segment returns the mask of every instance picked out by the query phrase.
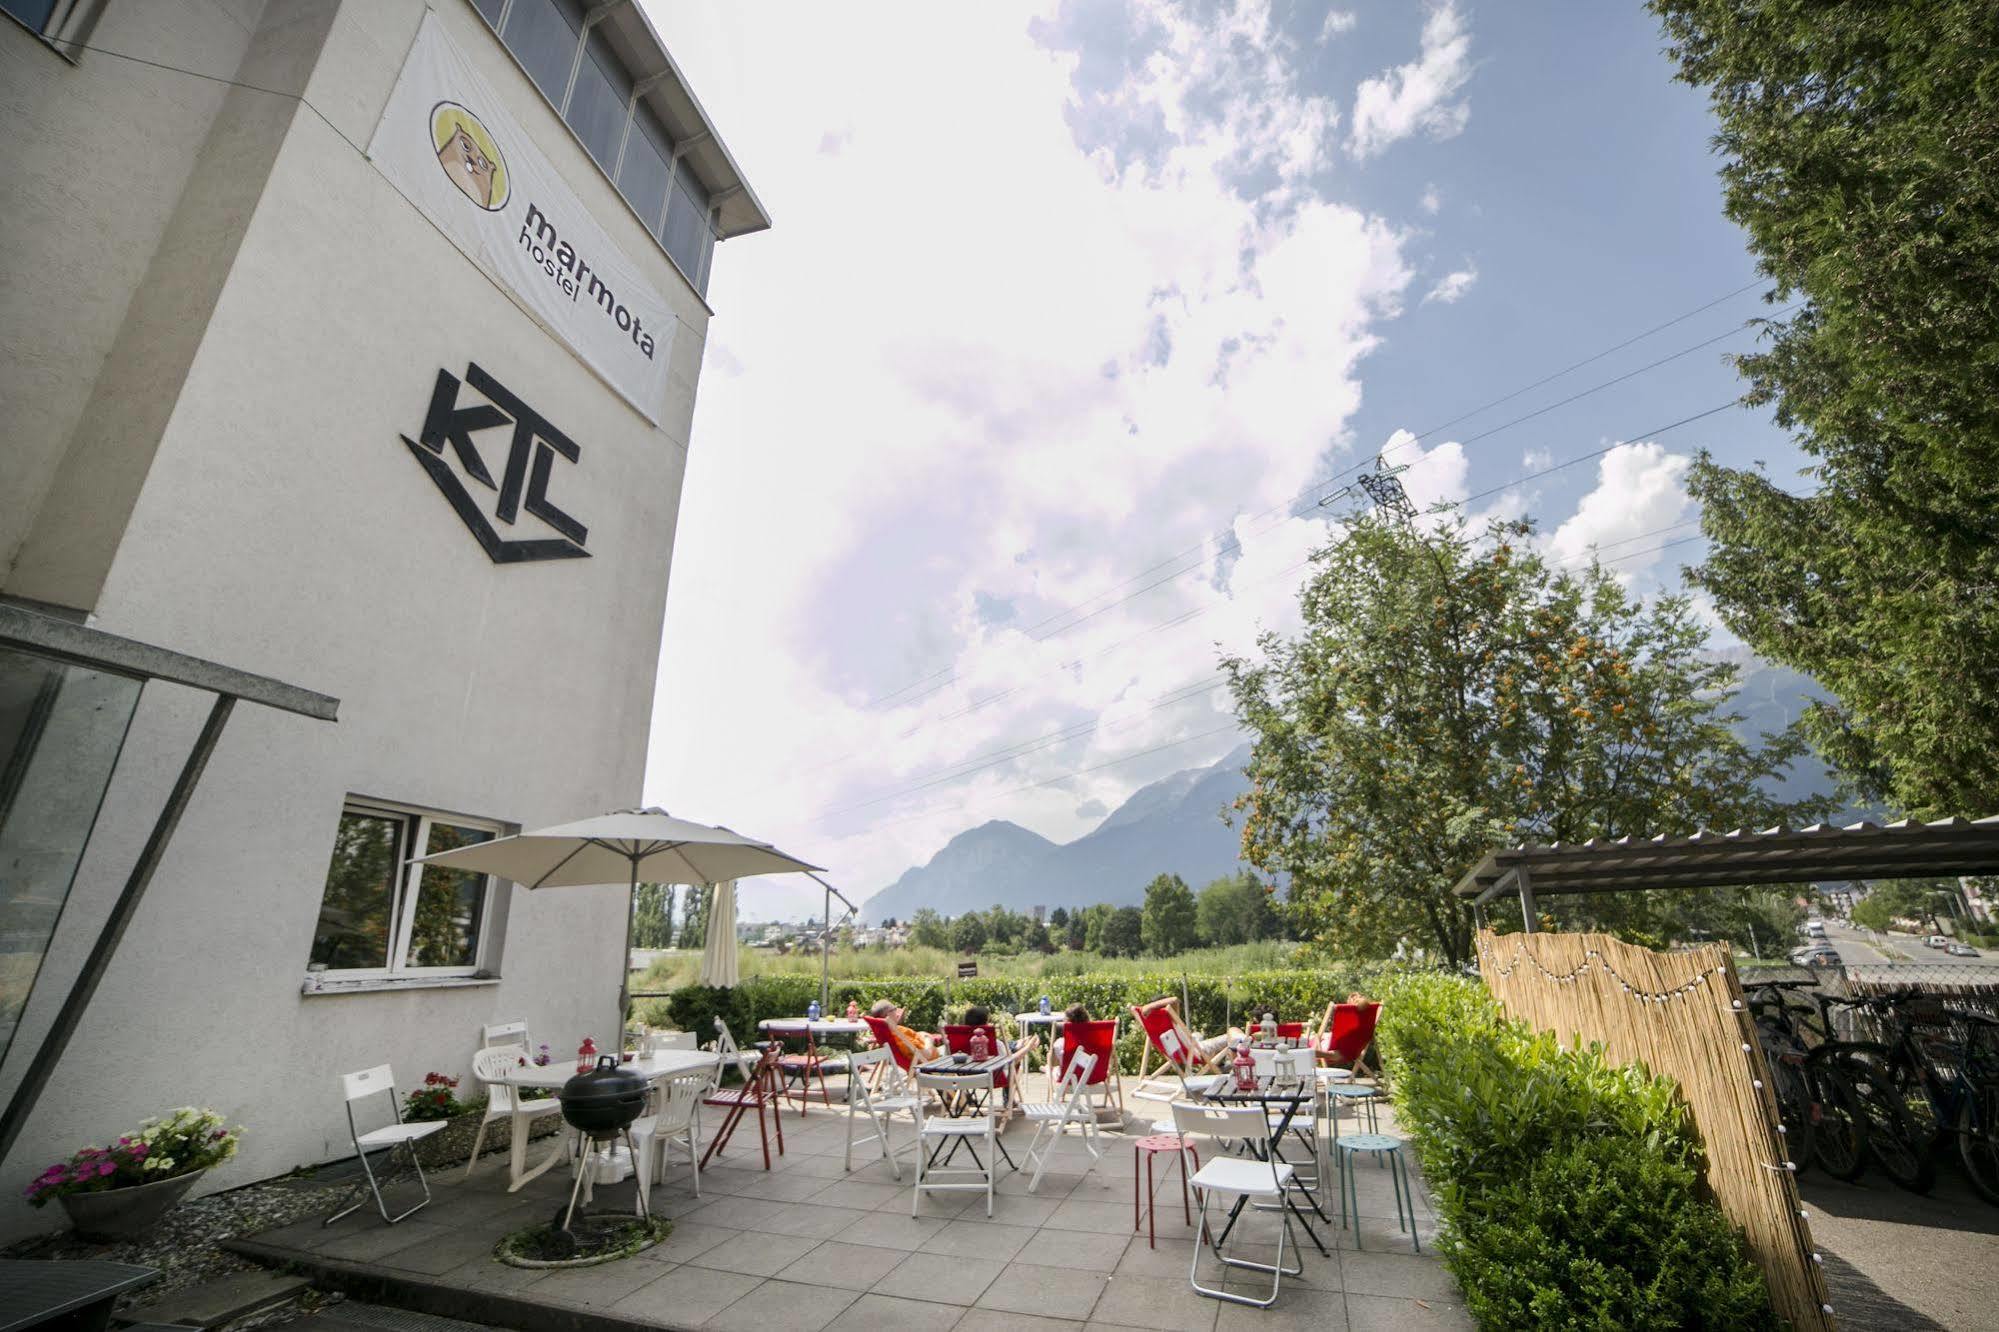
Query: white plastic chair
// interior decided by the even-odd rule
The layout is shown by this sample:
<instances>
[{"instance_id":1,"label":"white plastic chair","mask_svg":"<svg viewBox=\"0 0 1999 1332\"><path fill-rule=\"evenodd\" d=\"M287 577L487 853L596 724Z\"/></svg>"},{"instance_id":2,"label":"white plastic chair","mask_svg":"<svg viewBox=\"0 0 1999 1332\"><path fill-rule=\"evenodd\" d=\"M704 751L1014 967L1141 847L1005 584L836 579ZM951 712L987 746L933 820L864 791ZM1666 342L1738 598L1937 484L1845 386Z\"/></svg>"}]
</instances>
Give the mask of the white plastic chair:
<instances>
[{"instance_id":1,"label":"white plastic chair","mask_svg":"<svg viewBox=\"0 0 1999 1332\"><path fill-rule=\"evenodd\" d=\"M385 1064L368 1070L341 1075L343 1098L350 1131L365 1178L367 1193L371 1194L384 1221L392 1225L428 1205L432 1197L414 1149L415 1142L445 1129L449 1122L441 1120L404 1124L400 1119L400 1101L396 1095L391 1065ZM392 1176L399 1150L413 1170L423 1191L422 1201L391 1217L381 1191L381 1183ZM393 1118L390 1124L362 1133L354 1117L354 1103L381 1094L389 1095ZM366 1197L358 1184L353 1191L354 1201L330 1214L321 1224L329 1225L365 1205ZM384 1178L379 1180L369 1160L370 1151L386 1150Z\"/></svg>"},{"instance_id":2,"label":"white plastic chair","mask_svg":"<svg viewBox=\"0 0 1999 1332\"><path fill-rule=\"evenodd\" d=\"M634 1172L640 1197L638 1207L639 1215L648 1215L651 1186L663 1179L671 1144L685 1145L693 1171L693 1192L700 1197L699 1162L699 1108L713 1081L713 1069L695 1068L666 1076L650 1093L657 1110L633 1123L630 1129L636 1150Z\"/></svg>"},{"instance_id":3,"label":"white plastic chair","mask_svg":"<svg viewBox=\"0 0 1999 1332\"><path fill-rule=\"evenodd\" d=\"M922 1193L934 1191L962 1191L985 1192L987 1217L991 1217L998 1158L997 1102L991 1073L971 1074L932 1074L918 1069L915 1073L916 1170L911 1203L912 1216L917 1215ZM957 1098L962 1103L983 1090L980 1113L955 1117L925 1116L924 1099L934 1093L942 1103ZM929 1155L948 1144L969 1149L978 1167L930 1166ZM980 1158L976 1144L983 1139L988 1154ZM933 1176L960 1182L931 1183Z\"/></svg>"},{"instance_id":4,"label":"white plastic chair","mask_svg":"<svg viewBox=\"0 0 1999 1332\"><path fill-rule=\"evenodd\" d=\"M1104 1154L1099 1142L1095 1109L1091 1102L1089 1083L1096 1056L1079 1053L1056 1088L1056 1100L1044 1103L1031 1103L1020 1107L1026 1119L1036 1126L1022 1165L1032 1164L1034 1168L1028 1186L1030 1194L1038 1187L1055 1147L1071 1124L1081 1126L1084 1131L1083 1140L1091 1159L1083 1173L1093 1170Z\"/></svg>"},{"instance_id":5,"label":"white plastic chair","mask_svg":"<svg viewBox=\"0 0 1999 1332\"><path fill-rule=\"evenodd\" d=\"M1197 1135L1266 1143L1263 1158L1219 1155L1204 1163L1188 1182L1194 1193L1199 1214L1189 1272L1190 1285L1197 1293L1220 1300L1267 1308L1276 1301L1283 1275L1302 1276L1302 1255L1294 1268L1283 1265L1286 1238L1297 1248L1287 1194L1295 1182L1295 1171L1268 1150L1269 1128L1263 1111L1255 1106L1210 1106L1176 1101L1172 1106L1175 1123L1182 1136ZM1244 1200L1276 1202L1281 1223L1274 1263L1267 1264L1230 1256L1211 1234L1208 1218L1209 1196L1215 1194ZM1210 1247L1222 1266L1271 1273L1272 1285L1269 1297L1260 1300L1233 1291L1202 1285L1197 1275L1203 1246Z\"/></svg>"},{"instance_id":6,"label":"white plastic chair","mask_svg":"<svg viewBox=\"0 0 1999 1332\"><path fill-rule=\"evenodd\" d=\"M899 1182L901 1177L897 1154L911 1145L919 1145L916 1137L902 1148L893 1148L888 1130L890 1115L909 1114L914 1128L917 1098L907 1092L887 1047L877 1047L849 1055L850 1073L847 1088L846 1138L844 1169L851 1173L853 1150L857 1141L854 1135L856 1116L864 1115L873 1123L875 1134L857 1140L862 1144L880 1142L882 1158L889 1162L894 1178ZM871 1090L870 1086L879 1077L882 1081L879 1092Z\"/></svg>"},{"instance_id":7,"label":"white plastic chair","mask_svg":"<svg viewBox=\"0 0 1999 1332\"><path fill-rule=\"evenodd\" d=\"M522 1098L519 1090L505 1082L523 1057L525 1047L508 1045L479 1050L474 1056L473 1073L476 1080L485 1086L487 1097L486 1108L477 1131L464 1176L469 1179L479 1160L488 1126L497 1119L509 1120L510 1142L515 1128L531 1125L534 1120L561 1110L560 1101L553 1096L531 1100Z\"/></svg>"}]
</instances>

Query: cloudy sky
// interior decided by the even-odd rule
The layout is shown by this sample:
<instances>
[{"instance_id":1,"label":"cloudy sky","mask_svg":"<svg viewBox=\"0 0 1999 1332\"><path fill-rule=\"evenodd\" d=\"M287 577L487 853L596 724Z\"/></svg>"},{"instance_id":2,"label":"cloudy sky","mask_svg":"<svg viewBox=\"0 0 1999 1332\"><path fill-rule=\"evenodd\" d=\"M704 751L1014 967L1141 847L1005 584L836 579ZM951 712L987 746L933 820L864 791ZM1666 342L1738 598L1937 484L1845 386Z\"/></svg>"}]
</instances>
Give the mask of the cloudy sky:
<instances>
[{"instance_id":1,"label":"cloudy sky","mask_svg":"<svg viewBox=\"0 0 1999 1332\"><path fill-rule=\"evenodd\" d=\"M1416 499L1535 519L1553 559L1603 558L1646 593L1671 585L1700 548L1681 476L1694 449L1791 473L1797 454L1763 415L1732 408L1668 430L1741 392L1725 355L1752 347L1762 291L1738 233L1721 215L1703 98L1670 80L1657 29L1639 5L1165 4L701 6L648 1L654 21L775 220L774 230L719 246L709 296L714 307L669 596L645 796L683 816L724 822L821 862L857 902L970 826L1004 817L1061 841L1083 834L1142 783L1217 759L1239 743L1215 675L1217 651L1247 651L1260 629L1290 629L1305 558L1350 502L1325 480L1384 451ZM772 887L750 914L817 904L816 890Z\"/></svg>"}]
</instances>

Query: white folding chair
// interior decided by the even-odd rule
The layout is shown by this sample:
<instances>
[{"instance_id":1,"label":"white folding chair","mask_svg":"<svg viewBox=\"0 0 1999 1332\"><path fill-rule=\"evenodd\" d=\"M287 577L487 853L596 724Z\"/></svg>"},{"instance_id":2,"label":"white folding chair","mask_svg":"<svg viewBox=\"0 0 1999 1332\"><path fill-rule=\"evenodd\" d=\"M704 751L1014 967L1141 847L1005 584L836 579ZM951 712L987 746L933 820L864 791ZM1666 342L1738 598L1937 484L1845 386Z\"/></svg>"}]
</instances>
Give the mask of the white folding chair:
<instances>
[{"instance_id":1,"label":"white folding chair","mask_svg":"<svg viewBox=\"0 0 1999 1332\"><path fill-rule=\"evenodd\" d=\"M849 1055L850 1073L847 1088L846 1138L844 1170L852 1172L852 1153L857 1141L854 1135L857 1115L865 1115L876 1129L873 1135L859 1139L859 1143L879 1142L883 1159L889 1162L894 1178L899 1182L901 1177L897 1154L909 1146L918 1145L916 1138L902 1148L893 1147L889 1134L890 1116L897 1114L910 1114L913 1128L917 1098L905 1089L888 1047L878 1047ZM881 1084L877 1091L870 1087L878 1078Z\"/></svg>"},{"instance_id":2,"label":"white folding chair","mask_svg":"<svg viewBox=\"0 0 1999 1332\"><path fill-rule=\"evenodd\" d=\"M431 1197L427 1182L414 1150L414 1143L446 1128L449 1122L441 1120L406 1124L400 1120L400 1102L396 1096L391 1066L386 1064L341 1076L343 1099L350 1131L365 1178L367 1193L371 1194L384 1221L392 1225L430 1203ZM423 1191L422 1201L391 1217L381 1191L381 1183L393 1177L398 1151L412 1168ZM389 1096L393 1122L364 1133L359 1130L354 1113L355 1102L384 1093ZM354 1201L330 1214L321 1224L329 1225L365 1205L366 1196L359 1184L353 1191ZM370 1151L386 1149L383 1178L379 1180L369 1160Z\"/></svg>"},{"instance_id":3,"label":"white folding chair","mask_svg":"<svg viewBox=\"0 0 1999 1332\"><path fill-rule=\"evenodd\" d=\"M1035 1132L1023 1161L1023 1168L1030 1163L1034 1168L1028 1187L1030 1194L1038 1187L1057 1143L1063 1138L1066 1128L1072 1124L1083 1127L1085 1147L1091 1158L1084 1171L1085 1175L1097 1165L1104 1152L1099 1143L1095 1109L1091 1102L1089 1083L1096 1056L1079 1053L1061 1079L1053 1102L1024 1104L1021 1109L1027 1120L1035 1125Z\"/></svg>"},{"instance_id":4,"label":"white folding chair","mask_svg":"<svg viewBox=\"0 0 1999 1332\"><path fill-rule=\"evenodd\" d=\"M722 1070L733 1066L746 1082L758 1065L760 1056L755 1053L743 1053L737 1045L726 1023L718 1016L713 1019L716 1035L714 1049L719 1057L717 1072L718 1085Z\"/></svg>"},{"instance_id":5,"label":"white folding chair","mask_svg":"<svg viewBox=\"0 0 1999 1332\"><path fill-rule=\"evenodd\" d=\"M652 1185L663 1179L671 1144L685 1145L693 1172L693 1192L700 1197L699 1162L699 1107L712 1085L713 1069L699 1067L666 1076L648 1093L656 1109L630 1126L637 1154L634 1164L641 1216L649 1213L649 1196Z\"/></svg>"},{"instance_id":6,"label":"white folding chair","mask_svg":"<svg viewBox=\"0 0 1999 1332\"><path fill-rule=\"evenodd\" d=\"M1199 1213L1189 1274L1190 1284L1197 1293L1221 1300L1266 1308L1276 1301L1282 1275L1302 1276L1302 1253L1295 1267L1283 1266L1286 1239L1297 1248L1288 1193L1295 1183L1295 1171L1269 1151L1269 1127L1262 1109L1256 1106L1218 1106L1176 1102L1171 1106L1178 1131L1184 1136L1202 1134L1217 1138L1264 1142L1265 1149L1260 1157L1218 1155L1202 1165L1189 1181ZM1208 1207L1211 1194L1242 1201L1232 1209L1238 1218L1247 1212L1247 1204L1258 1201L1276 1202L1281 1223L1274 1262L1267 1264L1230 1256L1209 1228ZM1223 1266L1269 1273L1273 1276L1270 1295L1262 1300L1218 1287L1203 1286L1198 1278L1202 1247L1209 1247Z\"/></svg>"},{"instance_id":7,"label":"white folding chair","mask_svg":"<svg viewBox=\"0 0 1999 1332\"><path fill-rule=\"evenodd\" d=\"M915 1075L916 1169L912 1195L912 1217L917 1214L922 1193L934 1191L964 1191L985 1192L987 1217L991 1217L998 1158L997 1098L992 1094L994 1081L990 1072L978 1074L932 1074L917 1069ZM984 1091L979 1113L955 1117L925 1116L924 1099L934 1093L943 1104L956 1097L961 1104L970 1102L972 1094ZM928 1157L948 1144L953 1152L960 1145L971 1152L977 1167L931 1166ZM988 1155L980 1157L976 1143L983 1139ZM937 1177L956 1182L931 1182Z\"/></svg>"},{"instance_id":8,"label":"white folding chair","mask_svg":"<svg viewBox=\"0 0 1999 1332\"><path fill-rule=\"evenodd\" d=\"M507 1084L506 1079L522 1058L525 1047L507 1045L482 1049L474 1054L473 1071L475 1079L485 1087L487 1097L486 1108L479 1125L465 1171L465 1179L470 1177L479 1160L488 1126L496 1119L509 1120L510 1139L517 1126L531 1125L533 1120L560 1112L560 1101L553 1096L537 1099L524 1099L517 1088Z\"/></svg>"}]
</instances>

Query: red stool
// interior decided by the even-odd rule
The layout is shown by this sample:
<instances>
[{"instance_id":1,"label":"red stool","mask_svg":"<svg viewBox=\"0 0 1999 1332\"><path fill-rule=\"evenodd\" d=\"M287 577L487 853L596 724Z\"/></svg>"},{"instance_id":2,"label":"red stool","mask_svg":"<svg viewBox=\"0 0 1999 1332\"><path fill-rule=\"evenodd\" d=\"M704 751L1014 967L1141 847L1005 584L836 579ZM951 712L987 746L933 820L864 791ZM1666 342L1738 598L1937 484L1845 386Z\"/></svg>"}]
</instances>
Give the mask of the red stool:
<instances>
[{"instance_id":1,"label":"red stool","mask_svg":"<svg viewBox=\"0 0 1999 1332\"><path fill-rule=\"evenodd\" d=\"M1163 1133L1137 1139L1134 1144L1134 1183L1137 1183L1138 1162L1142 1157L1145 1167L1145 1218L1149 1248L1156 1248L1156 1231L1154 1220L1156 1205L1153 1170L1153 1157L1158 1154L1172 1153L1179 1163L1183 1200L1183 1212L1188 1224L1192 1225L1187 1186L1188 1171L1185 1157L1192 1157L1194 1168L1199 1169L1198 1153L1177 1134ZM1137 1229L1140 1218L1140 1199L1135 1191L1134 1200L1134 1233Z\"/></svg>"}]
</instances>

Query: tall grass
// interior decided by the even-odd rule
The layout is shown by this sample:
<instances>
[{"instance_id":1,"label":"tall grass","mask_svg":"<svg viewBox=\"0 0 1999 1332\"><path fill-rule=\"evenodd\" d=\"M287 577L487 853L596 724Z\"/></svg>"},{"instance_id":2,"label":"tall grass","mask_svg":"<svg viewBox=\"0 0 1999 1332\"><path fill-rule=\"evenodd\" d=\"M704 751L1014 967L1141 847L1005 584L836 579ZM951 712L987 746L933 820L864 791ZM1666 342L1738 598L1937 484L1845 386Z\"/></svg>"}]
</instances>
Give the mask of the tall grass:
<instances>
[{"instance_id":1,"label":"tall grass","mask_svg":"<svg viewBox=\"0 0 1999 1332\"><path fill-rule=\"evenodd\" d=\"M1295 964L1298 944L1266 941L1222 948L1195 949L1169 958L1107 958L1089 951L978 957L979 974L987 978L1038 979L1098 975L1144 975L1182 971L1192 974L1223 975L1287 969ZM912 946L896 949L865 949L833 952L828 965L832 980L956 978L960 955L945 950ZM739 948L739 961L742 977L819 976L821 960L816 952L795 952L783 956L765 949ZM697 982L701 956L700 950L676 950L659 957L633 984L634 991L667 992Z\"/></svg>"}]
</instances>

